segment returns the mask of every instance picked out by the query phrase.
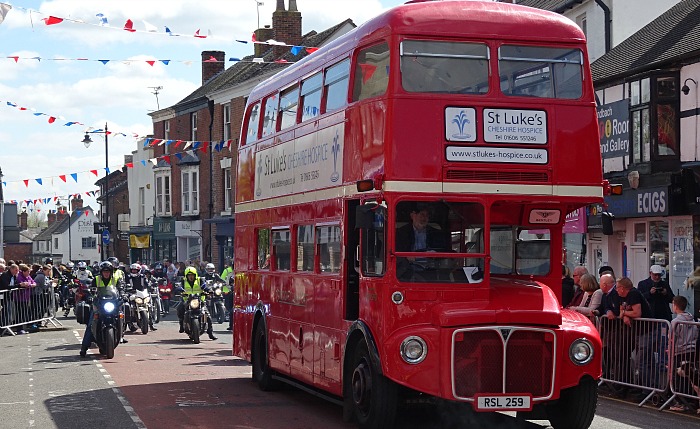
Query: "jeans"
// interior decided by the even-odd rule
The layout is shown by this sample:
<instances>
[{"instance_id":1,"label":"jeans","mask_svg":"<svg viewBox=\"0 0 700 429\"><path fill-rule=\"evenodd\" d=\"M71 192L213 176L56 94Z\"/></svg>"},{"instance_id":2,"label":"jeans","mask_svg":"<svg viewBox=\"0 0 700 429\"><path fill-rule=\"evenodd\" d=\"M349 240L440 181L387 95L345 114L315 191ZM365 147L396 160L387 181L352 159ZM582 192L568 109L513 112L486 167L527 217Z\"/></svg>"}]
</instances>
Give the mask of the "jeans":
<instances>
[{"instance_id":1,"label":"jeans","mask_svg":"<svg viewBox=\"0 0 700 429\"><path fill-rule=\"evenodd\" d=\"M95 341L94 337L92 333L91 327L94 317L94 307L91 306L91 309L86 328L82 342L81 350L87 351L91 344L91 343Z\"/></svg>"}]
</instances>

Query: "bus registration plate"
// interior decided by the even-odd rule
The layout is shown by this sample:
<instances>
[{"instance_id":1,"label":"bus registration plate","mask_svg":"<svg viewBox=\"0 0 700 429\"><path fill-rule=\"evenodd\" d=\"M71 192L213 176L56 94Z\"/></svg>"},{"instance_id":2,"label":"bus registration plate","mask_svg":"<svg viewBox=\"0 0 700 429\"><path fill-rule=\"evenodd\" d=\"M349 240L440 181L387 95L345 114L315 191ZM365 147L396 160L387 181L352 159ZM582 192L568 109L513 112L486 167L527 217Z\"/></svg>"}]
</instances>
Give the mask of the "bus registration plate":
<instances>
[{"instance_id":1,"label":"bus registration plate","mask_svg":"<svg viewBox=\"0 0 700 429\"><path fill-rule=\"evenodd\" d=\"M477 402L476 405L476 411L531 411L532 409L531 395L484 395L486 396L477 395L475 398Z\"/></svg>"}]
</instances>

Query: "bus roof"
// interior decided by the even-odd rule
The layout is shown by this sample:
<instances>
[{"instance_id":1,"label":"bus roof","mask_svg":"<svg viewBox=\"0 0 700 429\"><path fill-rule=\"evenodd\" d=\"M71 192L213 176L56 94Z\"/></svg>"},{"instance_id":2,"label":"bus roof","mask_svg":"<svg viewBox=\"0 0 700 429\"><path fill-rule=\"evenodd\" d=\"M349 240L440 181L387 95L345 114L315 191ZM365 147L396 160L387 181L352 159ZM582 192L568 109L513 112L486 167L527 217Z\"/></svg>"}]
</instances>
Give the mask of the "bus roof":
<instances>
[{"instance_id":1,"label":"bus roof","mask_svg":"<svg viewBox=\"0 0 700 429\"><path fill-rule=\"evenodd\" d=\"M316 70L323 64L333 61L343 54L358 46L382 37L386 37L394 34L451 38L492 39L499 39L547 42L562 41L585 42L585 36L579 27L572 21L559 14L534 8L514 4L486 1L455 0L435 1L426 0L407 3L393 8L369 20L315 52L258 85L250 95L250 101L255 101L303 76Z\"/></svg>"}]
</instances>

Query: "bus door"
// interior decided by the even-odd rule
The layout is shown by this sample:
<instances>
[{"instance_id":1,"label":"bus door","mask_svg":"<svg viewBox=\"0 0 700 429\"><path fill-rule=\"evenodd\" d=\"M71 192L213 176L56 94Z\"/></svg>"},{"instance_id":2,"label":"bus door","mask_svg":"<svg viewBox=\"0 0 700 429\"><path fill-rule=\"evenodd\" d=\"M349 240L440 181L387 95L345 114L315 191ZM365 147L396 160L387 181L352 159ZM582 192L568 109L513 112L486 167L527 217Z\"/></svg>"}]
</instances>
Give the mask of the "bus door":
<instances>
[{"instance_id":1,"label":"bus door","mask_svg":"<svg viewBox=\"0 0 700 429\"><path fill-rule=\"evenodd\" d=\"M345 299L344 320L355 321L359 316L359 253L360 229L356 227L356 211L360 204L360 200L347 200L345 210L346 239L345 276Z\"/></svg>"}]
</instances>

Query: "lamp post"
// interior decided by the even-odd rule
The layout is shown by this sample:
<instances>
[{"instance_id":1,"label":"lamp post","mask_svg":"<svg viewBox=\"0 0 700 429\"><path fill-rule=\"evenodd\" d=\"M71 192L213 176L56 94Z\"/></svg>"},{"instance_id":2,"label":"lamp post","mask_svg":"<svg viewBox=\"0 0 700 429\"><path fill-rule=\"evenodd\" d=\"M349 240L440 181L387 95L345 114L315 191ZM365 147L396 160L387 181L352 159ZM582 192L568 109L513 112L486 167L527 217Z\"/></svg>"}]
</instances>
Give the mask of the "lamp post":
<instances>
[{"instance_id":1,"label":"lamp post","mask_svg":"<svg viewBox=\"0 0 700 429\"><path fill-rule=\"evenodd\" d=\"M0 258L4 258L4 206L3 185L2 181L3 177L3 173L0 167Z\"/></svg>"},{"instance_id":2,"label":"lamp post","mask_svg":"<svg viewBox=\"0 0 700 429\"><path fill-rule=\"evenodd\" d=\"M103 221L109 227L109 216L108 212L109 208L109 183L108 144L108 137L109 133L107 123L105 123L104 133L105 147L105 191L103 196L104 200ZM106 260L108 255L108 246L103 243L101 247L101 255L102 261ZM87 132L86 133L82 142L88 149L92 141L92 140Z\"/></svg>"}]
</instances>

